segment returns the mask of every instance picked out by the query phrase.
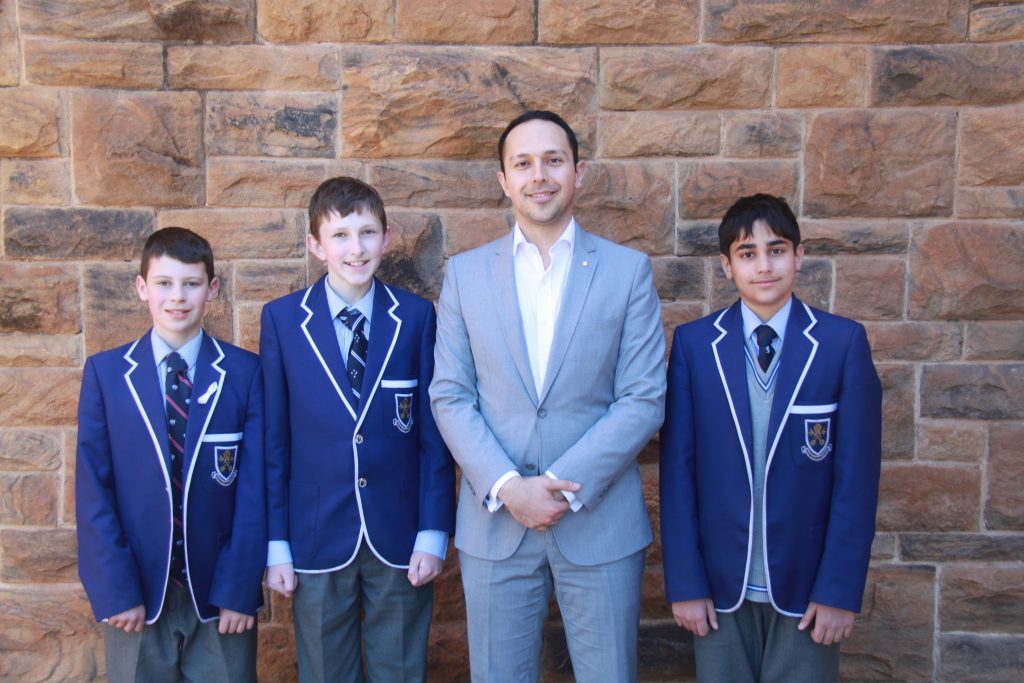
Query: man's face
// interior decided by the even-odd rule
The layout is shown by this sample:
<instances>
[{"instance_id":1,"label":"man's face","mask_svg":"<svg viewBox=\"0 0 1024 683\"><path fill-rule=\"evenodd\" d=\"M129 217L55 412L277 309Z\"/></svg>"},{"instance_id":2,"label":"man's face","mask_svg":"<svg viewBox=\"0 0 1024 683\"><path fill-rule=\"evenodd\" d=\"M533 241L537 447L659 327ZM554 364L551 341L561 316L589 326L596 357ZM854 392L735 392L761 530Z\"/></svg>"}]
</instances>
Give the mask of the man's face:
<instances>
[{"instance_id":1,"label":"man's face","mask_svg":"<svg viewBox=\"0 0 1024 683\"><path fill-rule=\"evenodd\" d=\"M504 170L498 172L497 177L504 192L511 200L517 221L526 234L532 231L563 231L572 216L575 189L581 186L585 168L583 161L574 166L572 152L567 135L563 129L553 122L534 119L513 128L506 138L504 152Z\"/></svg>"},{"instance_id":2,"label":"man's face","mask_svg":"<svg viewBox=\"0 0 1024 683\"><path fill-rule=\"evenodd\" d=\"M389 241L390 232L372 213L360 210L343 217L332 211L320 224L318 237L311 234L307 235L307 248L327 266L329 283L347 304L355 304L369 291L373 277L380 265L383 252Z\"/></svg>"},{"instance_id":3,"label":"man's face","mask_svg":"<svg viewBox=\"0 0 1024 683\"><path fill-rule=\"evenodd\" d=\"M801 269L803 256L803 244L794 248L792 242L775 234L763 220L756 220L752 227L752 234L738 239L730 246L729 256L721 255L721 263L727 278L733 281L743 302L763 321L770 319L788 300L793 290L796 274Z\"/></svg>"}]
</instances>

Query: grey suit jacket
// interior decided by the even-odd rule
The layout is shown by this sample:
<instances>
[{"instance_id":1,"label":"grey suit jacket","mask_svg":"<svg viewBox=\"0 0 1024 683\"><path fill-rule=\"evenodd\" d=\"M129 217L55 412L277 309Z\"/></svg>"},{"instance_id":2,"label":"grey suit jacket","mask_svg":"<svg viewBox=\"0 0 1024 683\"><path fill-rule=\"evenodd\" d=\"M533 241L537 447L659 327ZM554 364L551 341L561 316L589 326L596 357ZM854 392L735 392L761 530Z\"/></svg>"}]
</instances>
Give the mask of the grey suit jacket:
<instances>
[{"instance_id":1,"label":"grey suit jacket","mask_svg":"<svg viewBox=\"0 0 1024 683\"><path fill-rule=\"evenodd\" d=\"M449 259L440 300L434 376L430 389L432 409L441 432L463 472L455 536L456 548L489 561L505 559L516 550L526 530L504 507L491 514L483 501L500 476L513 469L528 477L550 470L559 477L580 483L581 510L568 513L552 530L560 550L571 563L589 565L610 562L640 550L652 541L636 456L663 423L665 387L664 334L648 256L577 229L574 250L555 329L545 383L538 395L531 372L516 293L511 235Z\"/></svg>"}]
</instances>

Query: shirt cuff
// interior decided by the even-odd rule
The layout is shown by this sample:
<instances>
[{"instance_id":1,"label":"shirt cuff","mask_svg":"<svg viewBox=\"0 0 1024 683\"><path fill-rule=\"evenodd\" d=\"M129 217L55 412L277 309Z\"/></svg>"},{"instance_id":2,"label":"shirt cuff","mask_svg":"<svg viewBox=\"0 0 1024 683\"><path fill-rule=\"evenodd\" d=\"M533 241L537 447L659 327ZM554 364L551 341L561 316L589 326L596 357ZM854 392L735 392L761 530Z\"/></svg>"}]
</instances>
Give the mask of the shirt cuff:
<instances>
[{"instance_id":1,"label":"shirt cuff","mask_svg":"<svg viewBox=\"0 0 1024 683\"><path fill-rule=\"evenodd\" d=\"M290 545L288 541L280 540L272 540L268 542L267 563L267 567L279 564L287 564L293 562L292 555L290 551Z\"/></svg>"},{"instance_id":2,"label":"shirt cuff","mask_svg":"<svg viewBox=\"0 0 1024 683\"><path fill-rule=\"evenodd\" d=\"M583 508L582 502L578 500L573 492L564 490L561 492L570 506L571 511L576 512ZM558 480L560 478L548 469L545 473L548 477L554 480Z\"/></svg>"},{"instance_id":3,"label":"shirt cuff","mask_svg":"<svg viewBox=\"0 0 1024 683\"><path fill-rule=\"evenodd\" d=\"M492 513L500 509L503 505L503 501L500 500L497 495L503 485L512 478L521 476L516 470L510 470L500 477L497 481L491 488L487 496L484 501L488 511Z\"/></svg>"},{"instance_id":4,"label":"shirt cuff","mask_svg":"<svg viewBox=\"0 0 1024 683\"><path fill-rule=\"evenodd\" d=\"M446 558L446 553L448 545L448 534L439 530L420 530L417 535L414 546L414 552L418 551L428 553L437 557L443 560Z\"/></svg>"}]
</instances>

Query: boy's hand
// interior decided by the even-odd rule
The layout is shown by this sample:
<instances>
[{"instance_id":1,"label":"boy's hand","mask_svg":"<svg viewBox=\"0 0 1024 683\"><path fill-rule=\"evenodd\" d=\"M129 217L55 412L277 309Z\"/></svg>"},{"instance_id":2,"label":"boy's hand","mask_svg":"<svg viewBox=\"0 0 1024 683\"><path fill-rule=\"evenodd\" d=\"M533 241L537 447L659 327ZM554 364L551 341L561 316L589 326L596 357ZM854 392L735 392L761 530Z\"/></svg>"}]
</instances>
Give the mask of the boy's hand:
<instances>
[{"instance_id":1,"label":"boy's hand","mask_svg":"<svg viewBox=\"0 0 1024 683\"><path fill-rule=\"evenodd\" d=\"M412 586L417 587L427 584L440 574L443 568L444 560L432 554L422 551L414 551L411 556L407 576Z\"/></svg>"},{"instance_id":2,"label":"boy's hand","mask_svg":"<svg viewBox=\"0 0 1024 683\"><path fill-rule=\"evenodd\" d=\"M145 623L145 606L141 604L108 618L108 624L127 633L137 632L141 632Z\"/></svg>"},{"instance_id":3,"label":"boy's hand","mask_svg":"<svg viewBox=\"0 0 1024 683\"><path fill-rule=\"evenodd\" d=\"M221 608L218 629L218 633L222 635L229 634L240 634L253 628L255 621L254 617L225 608Z\"/></svg>"},{"instance_id":4,"label":"boy's hand","mask_svg":"<svg viewBox=\"0 0 1024 683\"><path fill-rule=\"evenodd\" d=\"M706 636L709 632L709 623L711 629L718 630L717 614L711 599L699 599L687 601L672 602L672 612L677 625L686 629L697 636Z\"/></svg>"},{"instance_id":5,"label":"boy's hand","mask_svg":"<svg viewBox=\"0 0 1024 683\"><path fill-rule=\"evenodd\" d=\"M823 645L829 645L841 642L851 636L856 615L854 612L811 602L808 607L797 628L802 631L807 629L813 619L814 627L811 636L814 642Z\"/></svg>"},{"instance_id":6,"label":"boy's hand","mask_svg":"<svg viewBox=\"0 0 1024 683\"><path fill-rule=\"evenodd\" d=\"M292 563L284 563L280 564L272 565L267 569L267 584L270 589L275 591L285 597L290 597L297 586L298 578L294 570Z\"/></svg>"},{"instance_id":7,"label":"boy's hand","mask_svg":"<svg viewBox=\"0 0 1024 683\"><path fill-rule=\"evenodd\" d=\"M545 475L527 477L515 477L507 481L498 492L498 496L518 522L531 529L538 531L544 531L555 525L570 509L570 505L561 494L565 489L574 493L580 491L580 484L568 481L553 479Z\"/></svg>"}]
</instances>

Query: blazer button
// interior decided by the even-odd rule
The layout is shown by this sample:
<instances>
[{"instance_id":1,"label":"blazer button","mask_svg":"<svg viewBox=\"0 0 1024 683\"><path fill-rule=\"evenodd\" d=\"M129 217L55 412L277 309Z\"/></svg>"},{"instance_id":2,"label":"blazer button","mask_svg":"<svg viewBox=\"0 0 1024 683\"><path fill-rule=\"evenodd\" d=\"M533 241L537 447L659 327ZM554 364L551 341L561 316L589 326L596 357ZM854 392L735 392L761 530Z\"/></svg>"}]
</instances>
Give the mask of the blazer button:
<instances>
[{"instance_id":1,"label":"blazer button","mask_svg":"<svg viewBox=\"0 0 1024 683\"><path fill-rule=\"evenodd\" d=\"M360 477L357 482L359 488L364 488L367 486L367 482L366 478L362 477Z\"/></svg>"},{"instance_id":2,"label":"blazer button","mask_svg":"<svg viewBox=\"0 0 1024 683\"><path fill-rule=\"evenodd\" d=\"M538 417L542 418L546 417L547 413L546 409L542 408L540 409L539 409L537 413Z\"/></svg>"},{"instance_id":3,"label":"blazer button","mask_svg":"<svg viewBox=\"0 0 1024 683\"><path fill-rule=\"evenodd\" d=\"M536 470L536 466L534 464L530 463L531 464L526 464L525 467L527 470L532 471Z\"/></svg>"},{"instance_id":4,"label":"blazer button","mask_svg":"<svg viewBox=\"0 0 1024 683\"><path fill-rule=\"evenodd\" d=\"M360 434L356 434L354 438L354 443L358 445L362 443L363 443L363 436Z\"/></svg>"}]
</instances>

